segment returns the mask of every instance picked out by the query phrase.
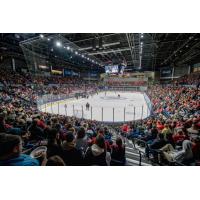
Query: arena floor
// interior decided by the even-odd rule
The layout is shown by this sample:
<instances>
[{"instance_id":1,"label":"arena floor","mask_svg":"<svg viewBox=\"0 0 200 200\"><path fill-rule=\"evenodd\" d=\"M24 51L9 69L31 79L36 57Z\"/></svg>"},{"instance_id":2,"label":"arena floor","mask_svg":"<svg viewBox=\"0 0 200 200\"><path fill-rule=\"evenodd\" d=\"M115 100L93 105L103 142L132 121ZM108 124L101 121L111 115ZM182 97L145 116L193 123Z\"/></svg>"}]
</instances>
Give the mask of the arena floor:
<instances>
[{"instance_id":1,"label":"arena floor","mask_svg":"<svg viewBox=\"0 0 200 200\"><path fill-rule=\"evenodd\" d=\"M99 121L110 122L119 122L128 121L146 118L150 113L147 107L146 102L142 93L136 92L103 92L90 96L87 100L86 98L74 99L70 99L63 102L63 101L59 103L59 110L57 103L50 106L46 107L46 111L51 113L58 114L63 114L69 116L75 116L80 118L91 119ZM89 110L86 110L86 105L87 101L90 105ZM113 107L114 109L114 119L113 116ZM134 106L135 108L135 117L134 114ZM103 117L102 114L102 109L103 111ZM125 117L123 116L125 112ZM143 114L142 112L143 109Z\"/></svg>"}]
</instances>

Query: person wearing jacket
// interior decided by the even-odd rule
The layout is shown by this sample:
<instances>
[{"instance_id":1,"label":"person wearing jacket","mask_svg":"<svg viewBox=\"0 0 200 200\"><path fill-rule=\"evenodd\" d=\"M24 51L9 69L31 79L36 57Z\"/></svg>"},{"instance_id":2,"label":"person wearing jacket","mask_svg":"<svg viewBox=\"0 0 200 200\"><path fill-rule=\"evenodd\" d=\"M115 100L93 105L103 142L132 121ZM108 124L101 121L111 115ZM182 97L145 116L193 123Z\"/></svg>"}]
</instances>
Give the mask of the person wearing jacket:
<instances>
[{"instance_id":1,"label":"person wearing jacket","mask_svg":"<svg viewBox=\"0 0 200 200\"><path fill-rule=\"evenodd\" d=\"M47 158L51 157L56 155L61 157L62 155L62 149L60 145L58 144L59 142L58 143L59 139L59 134L57 130L58 129L52 128L53 129L49 128L46 130L48 142L47 143Z\"/></svg>"},{"instance_id":2,"label":"person wearing jacket","mask_svg":"<svg viewBox=\"0 0 200 200\"><path fill-rule=\"evenodd\" d=\"M179 162L185 162L189 161L193 159L192 144L192 142L188 140L184 140L182 144L182 149L179 151L175 150L171 144L168 144L163 147L160 149L163 153L165 159L170 162L178 161Z\"/></svg>"},{"instance_id":3,"label":"person wearing jacket","mask_svg":"<svg viewBox=\"0 0 200 200\"><path fill-rule=\"evenodd\" d=\"M37 125L38 121L37 119L34 119L32 123L28 129L28 130L31 134L30 138L31 140L35 140L42 139L44 136L43 130Z\"/></svg>"},{"instance_id":4,"label":"person wearing jacket","mask_svg":"<svg viewBox=\"0 0 200 200\"><path fill-rule=\"evenodd\" d=\"M101 166L105 166L110 164L110 155L106 150L105 140L103 136L99 134L96 138L95 142L92 146L87 149L84 160L85 164L85 165L89 166L92 165Z\"/></svg>"},{"instance_id":5,"label":"person wearing jacket","mask_svg":"<svg viewBox=\"0 0 200 200\"><path fill-rule=\"evenodd\" d=\"M1 135L0 133L0 166L39 166L39 161L35 159L30 157L29 155L23 154L22 153L22 141L20 137L16 135L2 133Z\"/></svg>"},{"instance_id":6,"label":"person wearing jacket","mask_svg":"<svg viewBox=\"0 0 200 200\"><path fill-rule=\"evenodd\" d=\"M116 140L116 144L114 145L113 146L111 156L111 165L114 166L118 166L125 165L126 160L125 153L125 146L124 146L121 138L119 136Z\"/></svg>"},{"instance_id":7,"label":"person wearing jacket","mask_svg":"<svg viewBox=\"0 0 200 200\"><path fill-rule=\"evenodd\" d=\"M182 129L178 129L177 131L178 132L173 135L173 139L176 145L177 144L182 144L182 142L186 139L186 135L183 133Z\"/></svg>"},{"instance_id":8,"label":"person wearing jacket","mask_svg":"<svg viewBox=\"0 0 200 200\"><path fill-rule=\"evenodd\" d=\"M149 146L146 146L145 151L147 157L149 157L149 155L151 152L156 160L158 156L157 151L158 150L167 144L167 142L164 138L164 136L161 132L160 134L158 134L156 139L154 140L153 141Z\"/></svg>"},{"instance_id":9,"label":"person wearing jacket","mask_svg":"<svg viewBox=\"0 0 200 200\"><path fill-rule=\"evenodd\" d=\"M88 144L88 142L85 130L82 126L78 131L77 134L75 142L77 144L75 145L77 149L82 150L84 151L82 152L85 152L87 148Z\"/></svg>"},{"instance_id":10,"label":"person wearing jacket","mask_svg":"<svg viewBox=\"0 0 200 200\"><path fill-rule=\"evenodd\" d=\"M75 138L73 134L74 133L69 132L68 134L67 132L66 138L63 143L62 145L63 155L62 157L63 159L66 164L66 165L73 166L79 166L83 165L83 155L82 151L76 148L75 145Z\"/></svg>"}]
</instances>

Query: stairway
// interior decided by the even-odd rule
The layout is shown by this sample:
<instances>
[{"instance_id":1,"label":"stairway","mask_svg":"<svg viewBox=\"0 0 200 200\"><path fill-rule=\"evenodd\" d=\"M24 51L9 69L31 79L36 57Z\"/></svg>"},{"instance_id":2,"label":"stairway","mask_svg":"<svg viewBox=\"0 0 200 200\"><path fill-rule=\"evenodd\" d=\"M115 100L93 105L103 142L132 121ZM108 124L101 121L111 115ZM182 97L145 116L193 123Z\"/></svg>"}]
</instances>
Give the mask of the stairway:
<instances>
[{"instance_id":1,"label":"stairway","mask_svg":"<svg viewBox=\"0 0 200 200\"><path fill-rule=\"evenodd\" d=\"M144 148L141 147L136 145L135 147L133 146L132 141L127 139L126 137L125 140L126 156L126 166L139 166L140 155L138 149L139 149L143 152L144 152ZM152 166L152 164L143 156L142 155L141 166ZM116 131L112 130L112 141L115 142L118 135L118 133Z\"/></svg>"}]
</instances>

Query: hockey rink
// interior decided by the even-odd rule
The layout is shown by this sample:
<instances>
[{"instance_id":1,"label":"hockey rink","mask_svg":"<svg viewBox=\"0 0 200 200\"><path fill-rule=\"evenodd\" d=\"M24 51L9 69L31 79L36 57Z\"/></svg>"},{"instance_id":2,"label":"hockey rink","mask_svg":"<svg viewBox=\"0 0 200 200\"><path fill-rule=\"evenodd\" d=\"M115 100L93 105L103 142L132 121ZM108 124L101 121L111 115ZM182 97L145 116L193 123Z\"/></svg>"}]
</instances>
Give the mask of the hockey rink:
<instances>
[{"instance_id":1,"label":"hockey rink","mask_svg":"<svg viewBox=\"0 0 200 200\"><path fill-rule=\"evenodd\" d=\"M139 92L103 92L90 96L87 100L86 98L74 99L69 99L51 104L49 104L41 110L44 111L56 114L61 114L69 116L74 116L80 118L90 119L99 121L110 122L119 122L135 120L142 119L146 118L150 113L145 100L143 94ZM89 110L86 109L87 101L90 105Z\"/></svg>"}]
</instances>

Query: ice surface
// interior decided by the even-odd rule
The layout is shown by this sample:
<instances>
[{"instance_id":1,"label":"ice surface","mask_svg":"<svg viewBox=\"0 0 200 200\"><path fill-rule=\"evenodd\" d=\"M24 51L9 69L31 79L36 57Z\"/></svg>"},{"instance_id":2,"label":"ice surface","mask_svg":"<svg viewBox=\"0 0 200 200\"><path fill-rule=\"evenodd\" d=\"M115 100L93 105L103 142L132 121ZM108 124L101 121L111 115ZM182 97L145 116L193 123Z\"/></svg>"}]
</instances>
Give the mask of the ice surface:
<instances>
[{"instance_id":1,"label":"ice surface","mask_svg":"<svg viewBox=\"0 0 200 200\"><path fill-rule=\"evenodd\" d=\"M136 92L103 92L90 96L87 100L86 98L76 99L70 99L63 101L59 102L59 104L57 102L51 105L46 106L46 112L63 114L69 116L75 116L80 118L91 119L99 121L112 122L119 122L128 121L146 118L150 113L147 107L146 102L142 93ZM86 105L87 101L90 105L89 110L86 110ZM135 108L135 117L134 114L134 106ZM141 113L143 109L143 114ZM42 109L45 111L45 108ZM120 97L117 96L120 95ZM124 115L125 112L125 117ZM113 116L114 113L114 118ZM59 109L58 108L59 105Z\"/></svg>"}]
</instances>

